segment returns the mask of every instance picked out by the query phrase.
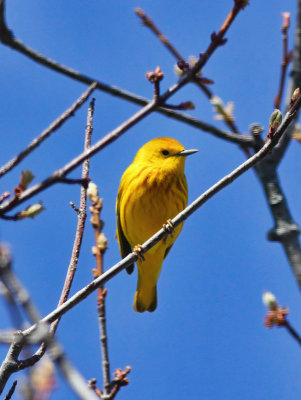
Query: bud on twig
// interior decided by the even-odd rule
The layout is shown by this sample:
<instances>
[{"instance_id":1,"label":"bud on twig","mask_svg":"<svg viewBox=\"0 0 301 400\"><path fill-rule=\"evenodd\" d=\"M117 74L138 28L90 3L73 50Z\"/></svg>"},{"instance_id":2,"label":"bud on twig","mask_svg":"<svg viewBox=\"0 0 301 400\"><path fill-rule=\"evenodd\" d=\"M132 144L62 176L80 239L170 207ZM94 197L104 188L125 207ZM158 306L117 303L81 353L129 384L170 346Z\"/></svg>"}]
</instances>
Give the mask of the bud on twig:
<instances>
[{"instance_id":1,"label":"bud on twig","mask_svg":"<svg viewBox=\"0 0 301 400\"><path fill-rule=\"evenodd\" d=\"M10 192L7 191L3 193L0 197L0 204L6 199L9 197L10 197Z\"/></svg>"},{"instance_id":2,"label":"bud on twig","mask_svg":"<svg viewBox=\"0 0 301 400\"><path fill-rule=\"evenodd\" d=\"M275 109L270 118L270 125L273 129L277 129L281 123L282 121L282 114L280 110L279 109Z\"/></svg>"},{"instance_id":3,"label":"bud on twig","mask_svg":"<svg viewBox=\"0 0 301 400\"><path fill-rule=\"evenodd\" d=\"M292 99L292 102L295 102L298 98L300 94L300 89L298 88L296 88L293 93L292 97L291 101Z\"/></svg>"},{"instance_id":4,"label":"bud on twig","mask_svg":"<svg viewBox=\"0 0 301 400\"><path fill-rule=\"evenodd\" d=\"M244 9L248 4L249 6L249 0L234 0L235 5L242 9Z\"/></svg>"},{"instance_id":5,"label":"bud on twig","mask_svg":"<svg viewBox=\"0 0 301 400\"><path fill-rule=\"evenodd\" d=\"M107 246L108 240L104 234L104 233L101 232L98 236L97 239L97 246L99 250L103 253L104 253L107 248Z\"/></svg>"},{"instance_id":6,"label":"bud on twig","mask_svg":"<svg viewBox=\"0 0 301 400\"><path fill-rule=\"evenodd\" d=\"M263 302L266 306L268 308L268 312L266 316L265 317L264 323L266 327L270 328L276 325L277 326L279 327L287 325L286 317L289 311L288 308L284 307L280 307L277 302L276 297L270 292L264 292L262 298Z\"/></svg>"},{"instance_id":7,"label":"bud on twig","mask_svg":"<svg viewBox=\"0 0 301 400\"><path fill-rule=\"evenodd\" d=\"M281 30L284 34L287 31L290 25L290 13L288 12L282 12L283 24Z\"/></svg>"},{"instance_id":8,"label":"bud on twig","mask_svg":"<svg viewBox=\"0 0 301 400\"><path fill-rule=\"evenodd\" d=\"M98 191L98 187L95 183L91 182L90 181L88 187L87 191L87 195L91 201L92 203L96 203L98 200L99 195Z\"/></svg>"},{"instance_id":9,"label":"bud on twig","mask_svg":"<svg viewBox=\"0 0 301 400\"><path fill-rule=\"evenodd\" d=\"M151 83L155 83L159 82L164 78L164 74L161 70L160 66L157 66L155 70L156 71L151 71L146 73L146 77Z\"/></svg>"},{"instance_id":10,"label":"bud on twig","mask_svg":"<svg viewBox=\"0 0 301 400\"><path fill-rule=\"evenodd\" d=\"M261 123L255 123L251 124L249 128L251 133L252 133L253 136L258 136L262 133L264 129L262 125L259 124Z\"/></svg>"},{"instance_id":11,"label":"bud on twig","mask_svg":"<svg viewBox=\"0 0 301 400\"><path fill-rule=\"evenodd\" d=\"M182 61L178 61L176 65L175 63L174 70L174 71L177 76L181 76L188 71L190 67L188 62L181 60Z\"/></svg>"},{"instance_id":12,"label":"bud on twig","mask_svg":"<svg viewBox=\"0 0 301 400\"><path fill-rule=\"evenodd\" d=\"M34 176L31 170L24 170L26 171L22 171L19 184L15 189L14 187L14 193L16 197L18 197L22 194L24 190L26 190L28 186L32 181L34 178Z\"/></svg>"},{"instance_id":13,"label":"bud on twig","mask_svg":"<svg viewBox=\"0 0 301 400\"><path fill-rule=\"evenodd\" d=\"M280 110L279 109L275 109L273 113L271 114L270 119L270 123L268 135L267 134L268 138L272 138L275 132L280 125L282 121L282 115Z\"/></svg>"},{"instance_id":14,"label":"bud on twig","mask_svg":"<svg viewBox=\"0 0 301 400\"><path fill-rule=\"evenodd\" d=\"M276 298L274 294L270 292L266 291L265 291L262 296L262 300L265 306L270 310L276 310L278 306Z\"/></svg>"},{"instance_id":15,"label":"bud on twig","mask_svg":"<svg viewBox=\"0 0 301 400\"><path fill-rule=\"evenodd\" d=\"M34 204L26 208L25 210L18 213L18 218L16 219L33 218L39 214L44 210L44 208L41 202L40 203Z\"/></svg>"}]
</instances>

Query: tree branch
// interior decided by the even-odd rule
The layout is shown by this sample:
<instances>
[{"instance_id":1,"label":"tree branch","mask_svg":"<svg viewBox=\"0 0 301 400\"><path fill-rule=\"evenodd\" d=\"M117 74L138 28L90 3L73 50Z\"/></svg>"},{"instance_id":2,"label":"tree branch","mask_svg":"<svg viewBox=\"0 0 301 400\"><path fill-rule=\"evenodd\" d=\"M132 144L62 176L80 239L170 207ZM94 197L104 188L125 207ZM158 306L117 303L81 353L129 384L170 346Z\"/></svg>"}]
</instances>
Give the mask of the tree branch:
<instances>
[{"instance_id":1,"label":"tree branch","mask_svg":"<svg viewBox=\"0 0 301 400\"><path fill-rule=\"evenodd\" d=\"M287 257L300 289L301 287L301 248L299 240L300 231L298 226L294 221L291 215L284 192L281 187L277 169L289 145L294 127L293 122L286 131L272 153L267 156L263 161L256 165L255 171L264 190L268 204L270 210L275 224L274 228L269 231L268 236L268 240L280 242ZM290 106L292 94L297 87L301 87L301 0L298 0L297 22L296 25L293 69L287 96L286 106L287 110Z\"/></svg>"},{"instance_id":2,"label":"tree branch","mask_svg":"<svg viewBox=\"0 0 301 400\"><path fill-rule=\"evenodd\" d=\"M51 357L56 364L59 368L62 374L74 392L80 399L85 400L99 400L98 396L89 388L87 382L83 378L81 374L77 371L69 361L63 351L57 343L52 342L49 347Z\"/></svg>"},{"instance_id":3,"label":"tree branch","mask_svg":"<svg viewBox=\"0 0 301 400\"><path fill-rule=\"evenodd\" d=\"M99 198L97 185L94 185L94 194L90 196L92 203L90 210L92 214L90 221L94 230L95 244L93 248L93 254L96 260L96 268L92 270L94 279L102 275L104 271L103 264L103 259L107 246L107 240L105 236L102 232L102 230L104 223L100 218L100 214L102 209L103 199ZM102 285L98 288L97 301L97 308L99 325L101 345L102 368L103 374L103 390L106 397L110 392L110 366L108 348L106 321L106 306L105 302L107 291Z\"/></svg>"},{"instance_id":4,"label":"tree branch","mask_svg":"<svg viewBox=\"0 0 301 400\"><path fill-rule=\"evenodd\" d=\"M135 8L135 12L141 19L142 24L150 29L160 41L170 52L175 58L178 61L185 61L185 59L163 33L159 29L154 23L151 18L148 17L144 11L140 8ZM231 131L238 135L239 131L235 124L233 119L226 110L221 102L220 109L223 116L223 120L227 126L231 129ZM210 89L198 79L195 79L194 82L203 92L210 101L214 96L214 95ZM226 137L223 138L227 141Z\"/></svg>"},{"instance_id":5,"label":"tree branch","mask_svg":"<svg viewBox=\"0 0 301 400\"><path fill-rule=\"evenodd\" d=\"M75 237L70 261L65 281L61 295L58 305L59 306L64 303L67 299L69 295L72 283L76 272L85 225L86 218L87 216L86 212L87 206L87 189L83 186L81 187L80 202L80 206L78 214L78 219ZM87 122L85 134L85 138L84 151L88 150L91 144L91 140L93 129L93 119L95 98L90 103L89 110L88 108ZM83 162L82 171L82 179L87 180L89 176L89 159L87 159ZM51 328L51 332L54 334L56 330L60 320L54 322Z\"/></svg>"},{"instance_id":6,"label":"tree branch","mask_svg":"<svg viewBox=\"0 0 301 400\"><path fill-rule=\"evenodd\" d=\"M295 32L295 41L293 53L293 67L291 72L289 86L287 91L286 102L286 110L288 110L291 100L292 94L297 87L301 88L301 0L298 0L297 11L296 25ZM271 160L275 165L275 169L281 161L286 151L291 140L291 137L294 130L294 125L293 123L282 138L282 139L277 145L274 153Z\"/></svg>"},{"instance_id":7,"label":"tree branch","mask_svg":"<svg viewBox=\"0 0 301 400\"><path fill-rule=\"evenodd\" d=\"M274 101L274 105L276 109L280 109L280 106L282 98L287 69L288 65L291 60L292 56L292 52L288 52L288 34L287 34L290 24L290 14L286 12L282 14L283 20L283 24L281 29L282 35L283 47L283 51L281 67L280 81L279 86L278 93Z\"/></svg>"},{"instance_id":8,"label":"tree branch","mask_svg":"<svg viewBox=\"0 0 301 400\"><path fill-rule=\"evenodd\" d=\"M14 381L12 386L5 398L4 400L10 400L14 392L17 385L17 381Z\"/></svg>"},{"instance_id":9,"label":"tree branch","mask_svg":"<svg viewBox=\"0 0 301 400\"><path fill-rule=\"evenodd\" d=\"M2 393L7 382L12 373L16 372L18 369L18 358L23 347L23 341L22 343L23 336L21 332L18 332L14 334L14 336L13 341L7 354L0 368L0 394Z\"/></svg>"}]
</instances>

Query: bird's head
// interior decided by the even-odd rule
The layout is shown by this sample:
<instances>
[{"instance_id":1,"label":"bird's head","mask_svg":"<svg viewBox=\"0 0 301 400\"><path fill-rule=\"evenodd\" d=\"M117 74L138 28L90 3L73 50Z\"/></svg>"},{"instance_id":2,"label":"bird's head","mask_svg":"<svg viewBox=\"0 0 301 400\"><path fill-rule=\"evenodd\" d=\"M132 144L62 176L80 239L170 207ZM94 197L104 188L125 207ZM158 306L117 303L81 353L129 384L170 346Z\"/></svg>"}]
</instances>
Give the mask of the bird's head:
<instances>
[{"instance_id":1,"label":"bird's head","mask_svg":"<svg viewBox=\"0 0 301 400\"><path fill-rule=\"evenodd\" d=\"M163 170L170 171L176 171L180 172L184 171L185 160L187 156L194 153L199 150L193 149L189 150L185 150L184 146L176 140L172 138L166 137L160 137L151 140L142 146L137 153L134 160L134 163L141 163L148 166L157 167Z\"/></svg>"}]
</instances>

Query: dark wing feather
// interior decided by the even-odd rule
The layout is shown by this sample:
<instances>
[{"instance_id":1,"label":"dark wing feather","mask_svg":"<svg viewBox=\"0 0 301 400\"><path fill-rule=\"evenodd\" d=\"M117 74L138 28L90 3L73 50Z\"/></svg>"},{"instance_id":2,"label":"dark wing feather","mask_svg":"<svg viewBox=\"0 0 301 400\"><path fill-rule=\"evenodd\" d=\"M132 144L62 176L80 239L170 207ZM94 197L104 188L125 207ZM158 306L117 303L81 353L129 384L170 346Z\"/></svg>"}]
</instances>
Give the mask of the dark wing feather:
<instances>
[{"instance_id":1,"label":"dark wing feather","mask_svg":"<svg viewBox=\"0 0 301 400\"><path fill-rule=\"evenodd\" d=\"M165 259L173 245L172 243L172 245L168 247L165 251L164 258Z\"/></svg>"},{"instance_id":2,"label":"dark wing feather","mask_svg":"<svg viewBox=\"0 0 301 400\"><path fill-rule=\"evenodd\" d=\"M126 257L128 254L132 252L132 251L131 247L124 234L122 229L120 220L119 203L119 199L117 202L117 210L116 208L117 216L117 237L122 258ZM127 273L130 274L133 272L134 268L134 264L130 264L126 269Z\"/></svg>"}]
</instances>

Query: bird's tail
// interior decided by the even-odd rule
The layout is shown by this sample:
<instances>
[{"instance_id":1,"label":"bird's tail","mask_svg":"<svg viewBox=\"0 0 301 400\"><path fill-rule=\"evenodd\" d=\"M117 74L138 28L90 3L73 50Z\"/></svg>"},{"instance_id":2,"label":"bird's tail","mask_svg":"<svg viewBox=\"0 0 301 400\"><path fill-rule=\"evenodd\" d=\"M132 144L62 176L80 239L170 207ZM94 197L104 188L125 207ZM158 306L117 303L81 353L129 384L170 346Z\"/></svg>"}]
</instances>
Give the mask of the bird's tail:
<instances>
[{"instance_id":1,"label":"bird's tail","mask_svg":"<svg viewBox=\"0 0 301 400\"><path fill-rule=\"evenodd\" d=\"M152 312L156 310L157 304L157 292L156 283L151 282L149 279L143 279L138 271L138 280L137 287L134 298L133 307L136 312L141 312L147 311Z\"/></svg>"}]
</instances>

